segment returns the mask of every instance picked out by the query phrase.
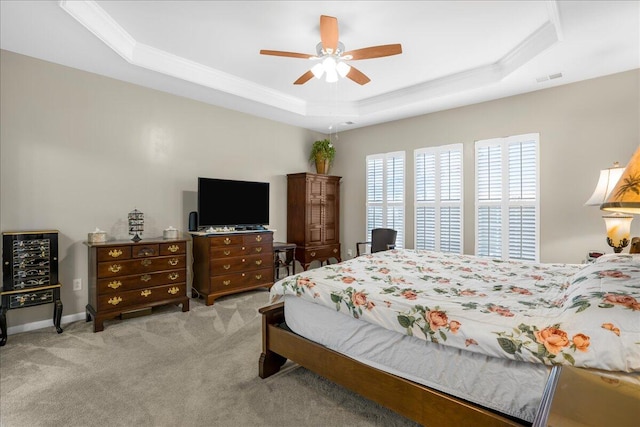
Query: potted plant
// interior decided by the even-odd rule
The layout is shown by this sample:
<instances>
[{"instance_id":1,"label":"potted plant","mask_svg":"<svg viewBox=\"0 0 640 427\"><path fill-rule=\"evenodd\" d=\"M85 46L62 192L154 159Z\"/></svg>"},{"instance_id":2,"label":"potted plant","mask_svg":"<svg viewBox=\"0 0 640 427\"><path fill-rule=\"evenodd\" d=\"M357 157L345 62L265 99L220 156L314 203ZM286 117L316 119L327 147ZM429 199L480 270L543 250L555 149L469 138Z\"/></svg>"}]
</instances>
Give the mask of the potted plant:
<instances>
[{"instance_id":1,"label":"potted plant","mask_svg":"<svg viewBox=\"0 0 640 427\"><path fill-rule=\"evenodd\" d=\"M329 139L316 140L313 144L309 159L311 163L315 162L316 168L318 174L327 174L330 167L334 160L336 151L335 148Z\"/></svg>"}]
</instances>

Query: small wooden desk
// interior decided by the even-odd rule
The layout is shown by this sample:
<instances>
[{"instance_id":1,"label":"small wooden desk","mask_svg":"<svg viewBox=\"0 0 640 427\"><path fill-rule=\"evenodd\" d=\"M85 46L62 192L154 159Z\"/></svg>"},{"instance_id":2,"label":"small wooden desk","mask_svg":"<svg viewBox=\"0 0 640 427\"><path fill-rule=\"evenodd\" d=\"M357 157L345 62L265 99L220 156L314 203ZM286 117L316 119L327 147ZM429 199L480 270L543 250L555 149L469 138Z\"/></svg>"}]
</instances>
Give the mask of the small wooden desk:
<instances>
[{"instance_id":1,"label":"small wooden desk","mask_svg":"<svg viewBox=\"0 0 640 427\"><path fill-rule=\"evenodd\" d=\"M287 276L295 273L295 252L297 245L294 243L277 242L273 242L274 264L274 276L276 280L279 279L279 274L280 268L287 268ZM281 252L285 254L284 259L280 256Z\"/></svg>"}]
</instances>

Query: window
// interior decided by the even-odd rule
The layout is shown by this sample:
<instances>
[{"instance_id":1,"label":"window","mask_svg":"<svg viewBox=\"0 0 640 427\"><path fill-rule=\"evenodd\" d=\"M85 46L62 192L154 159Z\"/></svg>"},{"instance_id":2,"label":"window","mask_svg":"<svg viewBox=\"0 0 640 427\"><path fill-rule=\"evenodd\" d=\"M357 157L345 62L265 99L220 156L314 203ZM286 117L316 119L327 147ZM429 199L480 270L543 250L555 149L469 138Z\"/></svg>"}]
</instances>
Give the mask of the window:
<instances>
[{"instance_id":1,"label":"window","mask_svg":"<svg viewBox=\"0 0 640 427\"><path fill-rule=\"evenodd\" d=\"M367 241L370 237L372 229L381 227L395 229L397 232L396 247L400 248L404 247L404 216L405 203L404 194L405 172L405 155L403 151L383 154L369 155L366 159L366 185L367 203L366 210L367 214L366 229Z\"/></svg>"},{"instance_id":2,"label":"window","mask_svg":"<svg viewBox=\"0 0 640 427\"><path fill-rule=\"evenodd\" d=\"M463 217L462 152L463 148L462 144L456 144L438 147L418 149L414 153L415 165L415 249L425 249L446 252L462 253L463 229Z\"/></svg>"},{"instance_id":3,"label":"window","mask_svg":"<svg viewBox=\"0 0 640 427\"><path fill-rule=\"evenodd\" d=\"M506 259L513 259L539 261L539 174L538 159L539 133L479 141L475 143L476 162L476 255Z\"/></svg>"}]
</instances>

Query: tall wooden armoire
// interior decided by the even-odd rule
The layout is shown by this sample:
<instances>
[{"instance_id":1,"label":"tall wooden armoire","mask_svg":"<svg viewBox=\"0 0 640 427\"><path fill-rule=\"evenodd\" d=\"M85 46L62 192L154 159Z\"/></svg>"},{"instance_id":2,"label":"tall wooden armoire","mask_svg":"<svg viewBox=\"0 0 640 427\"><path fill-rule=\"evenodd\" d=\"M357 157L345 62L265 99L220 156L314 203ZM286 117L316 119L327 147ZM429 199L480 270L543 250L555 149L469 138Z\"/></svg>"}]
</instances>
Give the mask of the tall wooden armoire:
<instances>
[{"instance_id":1,"label":"tall wooden armoire","mask_svg":"<svg viewBox=\"0 0 640 427\"><path fill-rule=\"evenodd\" d=\"M340 262L341 258L339 229L340 177L321 174L304 173L288 174L287 196L287 241L296 244L295 258L306 271L313 261L328 262L332 258Z\"/></svg>"}]
</instances>

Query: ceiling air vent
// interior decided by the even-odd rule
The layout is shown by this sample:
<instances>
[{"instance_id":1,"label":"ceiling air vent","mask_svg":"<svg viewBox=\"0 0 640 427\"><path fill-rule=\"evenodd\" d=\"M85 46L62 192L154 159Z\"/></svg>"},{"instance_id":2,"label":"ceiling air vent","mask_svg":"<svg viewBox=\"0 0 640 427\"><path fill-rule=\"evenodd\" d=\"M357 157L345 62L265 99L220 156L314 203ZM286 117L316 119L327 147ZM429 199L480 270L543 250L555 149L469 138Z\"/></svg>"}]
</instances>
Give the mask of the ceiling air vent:
<instances>
[{"instance_id":1,"label":"ceiling air vent","mask_svg":"<svg viewBox=\"0 0 640 427\"><path fill-rule=\"evenodd\" d=\"M560 78L563 76L562 73L554 73L556 74L552 74L536 78L536 81L539 83L549 80Z\"/></svg>"}]
</instances>

